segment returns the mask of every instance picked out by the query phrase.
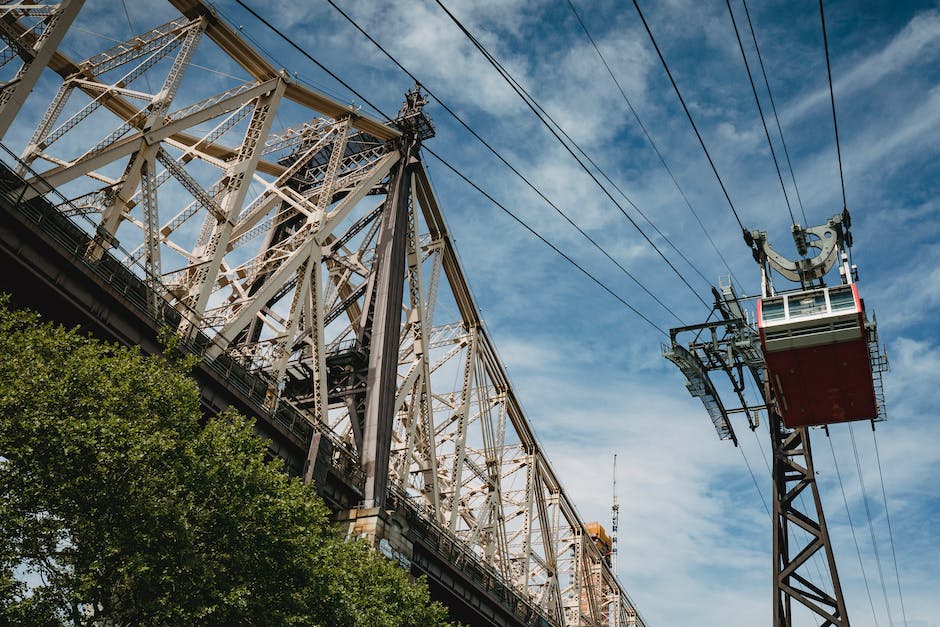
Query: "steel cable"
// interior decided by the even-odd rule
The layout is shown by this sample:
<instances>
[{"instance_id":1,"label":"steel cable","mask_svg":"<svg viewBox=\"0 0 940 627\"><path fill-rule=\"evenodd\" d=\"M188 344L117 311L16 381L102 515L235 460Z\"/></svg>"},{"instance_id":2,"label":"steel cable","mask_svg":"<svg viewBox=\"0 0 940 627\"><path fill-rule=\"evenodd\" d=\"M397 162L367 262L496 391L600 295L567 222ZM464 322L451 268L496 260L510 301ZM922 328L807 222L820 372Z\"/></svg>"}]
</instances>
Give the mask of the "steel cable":
<instances>
[{"instance_id":1,"label":"steel cable","mask_svg":"<svg viewBox=\"0 0 940 627\"><path fill-rule=\"evenodd\" d=\"M659 47L648 23L637 1L633 0L634 5L675 92L692 127L723 193L729 208L743 233L747 231L737 211L721 176L698 128L671 72L662 52Z\"/></svg>"}]
</instances>

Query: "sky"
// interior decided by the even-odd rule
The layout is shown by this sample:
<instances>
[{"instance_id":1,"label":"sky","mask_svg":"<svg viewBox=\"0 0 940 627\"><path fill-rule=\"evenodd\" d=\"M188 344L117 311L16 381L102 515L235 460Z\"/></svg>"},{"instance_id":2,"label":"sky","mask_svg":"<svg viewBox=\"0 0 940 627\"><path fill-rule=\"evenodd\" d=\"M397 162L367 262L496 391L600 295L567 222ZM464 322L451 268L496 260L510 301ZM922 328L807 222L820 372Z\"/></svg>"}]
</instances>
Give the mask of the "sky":
<instances>
[{"instance_id":1,"label":"sky","mask_svg":"<svg viewBox=\"0 0 940 627\"><path fill-rule=\"evenodd\" d=\"M619 578L649 625L714 625L750 627L771 622L771 552L769 442L765 424L755 434L736 421L740 449L718 439L701 403L687 394L681 373L661 356L662 330L705 320L711 285L730 272L743 293L759 293L760 275L727 202L631 2L571 0L681 188L672 181L565 0L441 0L659 229L655 230L615 190L611 193L675 267L674 271L500 77L433 0L362 0L338 4L428 88L633 274L665 307L618 269L474 138L435 99L426 107L438 134L426 144L610 287L654 324L631 312L431 157L424 158L472 291L536 435L585 521L610 521L612 460L618 454L617 495L620 503ZM935 2L831 1L825 7L847 203L852 213L860 291L878 325L892 368L885 378L888 420L873 430L865 423L812 432L817 478L852 625L940 626L940 542L937 538L939 449L940 329L930 318L940 302L940 6ZM792 254L787 209L725 2L665 0L640 4L744 225L766 231L777 249ZM784 169L788 197L799 222L816 226L843 209L818 2L769 0L748 4L800 195ZM412 81L325 1L244 0L382 111L395 112ZM121 39L176 15L167 2L127 2L127 14L112 1L88 0L67 41L77 49L101 47L103 36ZM231 0L213 5L274 61L328 95L376 112ZM748 30L742 32L753 71L759 70ZM754 74L765 112L771 108L760 75ZM739 27L746 29L742 4L731 2Z\"/></svg>"}]
</instances>

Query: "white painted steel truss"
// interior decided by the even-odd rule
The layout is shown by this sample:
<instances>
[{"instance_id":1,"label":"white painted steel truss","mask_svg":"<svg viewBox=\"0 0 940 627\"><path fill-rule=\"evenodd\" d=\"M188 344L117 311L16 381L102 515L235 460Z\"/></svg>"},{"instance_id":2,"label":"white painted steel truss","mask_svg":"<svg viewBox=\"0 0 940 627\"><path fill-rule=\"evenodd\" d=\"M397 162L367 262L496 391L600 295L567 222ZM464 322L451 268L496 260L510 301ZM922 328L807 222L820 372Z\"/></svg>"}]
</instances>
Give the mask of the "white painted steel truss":
<instances>
[{"instance_id":1,"label":"white painted steel truss","mask_svg":"<svg viewBox=\"0 0 940 627\"><path fill-rule=\"evenodd\" d=\"M406 493L427 518L448 531L558 625L642 625L631 602L588 533L535 438L481 320L459 264L441 210L420 159L420 140L427 137L419 94L412 91L396 125L384 125L307 88L275 68L239 38L238 34L199 0L173 0L180 17L77 63L48 47L61 38L54 15L69 23L80 1L52 5L7 5L0 10L1 35L8 46L34 49L30 69L42 62L64 79L22 153L22 160L41 174L30 181L38 190L56 188L75 200L66 211L90 214L98 225L86 254L92 260L109 250L141 273L161 298L185 315L179 332L214 337L209 353L224 351L270 381L269 404L293 403L317 428L358 453L376 488L365 496L381 504L386 481ZM200 63L244 73L244 81L193 75ZM17 114L16 100L0 101L0 117ZM377 399L386 385L385 410Z\"/></svg>"}]
</instances>

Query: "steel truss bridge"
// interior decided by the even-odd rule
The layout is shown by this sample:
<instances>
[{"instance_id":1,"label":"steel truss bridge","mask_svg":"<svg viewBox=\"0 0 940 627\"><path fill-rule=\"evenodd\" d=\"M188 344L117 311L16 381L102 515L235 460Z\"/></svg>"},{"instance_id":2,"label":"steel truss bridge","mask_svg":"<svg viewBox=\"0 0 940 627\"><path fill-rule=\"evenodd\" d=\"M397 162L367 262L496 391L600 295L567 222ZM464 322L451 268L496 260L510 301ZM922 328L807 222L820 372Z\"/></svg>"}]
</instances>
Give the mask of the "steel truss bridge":
<instances>
[{"instance_id":1,"label":"steel truss bridge","mask_svg":"<svg viewBox=\"0 0 940 627\"><path fill-rule=\"evenodd\" d=\"M292 473L315 483L351 536L363 537L413 573L427 575L433 596L449 604L453 617L476 625L645 625L579 516L534 435L484 326L455 253L443 213L423 165L420 145L434 134L420 91L411 90L395 121L384 124L309 88L275 67L241 38L235 29L199 0L170 0L179 17L78 61L59 48L83 1L0 5L0 133L5 143L0 175L2 290L49 317L149 351L160 351L159 330L175 328L184 347L203 358L195 372L208 413L231 405L257 418L257 429ZM198 80L199 67L237 68L243 81ZM32 132L16 155L5 147ZM33 90L53 77L58 89ZM39 105L41 91L55 91Z\"/></svg>"}]
</instances>

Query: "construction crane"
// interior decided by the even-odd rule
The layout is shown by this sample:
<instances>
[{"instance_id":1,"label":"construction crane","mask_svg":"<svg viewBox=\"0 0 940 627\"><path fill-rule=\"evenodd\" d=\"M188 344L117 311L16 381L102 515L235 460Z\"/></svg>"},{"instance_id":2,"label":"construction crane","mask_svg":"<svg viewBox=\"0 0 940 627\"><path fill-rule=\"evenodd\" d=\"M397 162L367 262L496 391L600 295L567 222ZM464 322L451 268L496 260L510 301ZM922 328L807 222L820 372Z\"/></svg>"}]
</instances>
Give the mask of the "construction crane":
<instances>
[{"instance_id":1,"label":"construction crane","mask_svg":"<svg viewBox=\"0 0 940 627\"><path fill-rule=\"evenodd\" d=\"M848 210L819 226L804 228L795 223L791 230L800 260L792 261L772 248L764 231L745 231L745 239L761 269L761 297L738 297L730 281L720 281L719 289L713 289L715 306L707 322L670 329L670 344L663 347L664 356L678 366L686 378L688 391L703 402L720 438L738 444L731 417L743 413L751 430L759 428L761 414L767 417L773 455L773 627L791 627L795 602L809 610L822 627L848 627L849 621L815 476L808 428L849 421L886 419L881 375L889 365L879 345L875 318L869 320L857 286L857 269L850 264L847 251L852 242ZM828 581L813 582L805 568L818 553L828 570ZM756 385L761 399L759 403L748 402L745 393L748 378ZM800 286L790 290L776 289L773 273ZM839 283L828 287L824 277L838 265ZM756 324L741 305L756 299ZM683 345L679 336L693 338Z\"/></svg>"}]
</instances>

